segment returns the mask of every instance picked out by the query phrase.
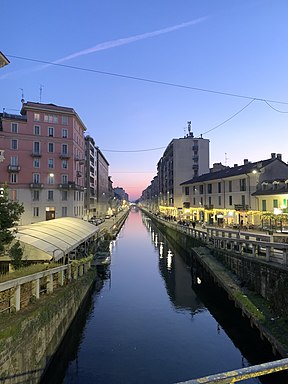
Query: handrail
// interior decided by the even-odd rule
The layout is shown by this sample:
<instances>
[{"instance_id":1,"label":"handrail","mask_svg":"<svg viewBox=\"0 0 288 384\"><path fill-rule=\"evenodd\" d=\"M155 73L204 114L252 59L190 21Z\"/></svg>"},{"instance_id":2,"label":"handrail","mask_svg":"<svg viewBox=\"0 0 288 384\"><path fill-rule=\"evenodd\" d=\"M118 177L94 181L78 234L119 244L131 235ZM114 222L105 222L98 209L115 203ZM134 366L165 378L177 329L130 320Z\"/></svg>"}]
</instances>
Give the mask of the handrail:
<instances>
[{"instance_id":1,"label":"handrail","mask_svg":"<svg viewBox=\"0 0 288 384\"><path fill-rule=\"evenodd\" d=\"M261 376L274 373L288 369L288 358L284 358L286 359L282 359L270 362L243 368L236 370L220 373L196 379L189 380L184 382L180 382L177 384L214 384L218 383L225 384L229 384Z\"/></svg>"}]
</instances>

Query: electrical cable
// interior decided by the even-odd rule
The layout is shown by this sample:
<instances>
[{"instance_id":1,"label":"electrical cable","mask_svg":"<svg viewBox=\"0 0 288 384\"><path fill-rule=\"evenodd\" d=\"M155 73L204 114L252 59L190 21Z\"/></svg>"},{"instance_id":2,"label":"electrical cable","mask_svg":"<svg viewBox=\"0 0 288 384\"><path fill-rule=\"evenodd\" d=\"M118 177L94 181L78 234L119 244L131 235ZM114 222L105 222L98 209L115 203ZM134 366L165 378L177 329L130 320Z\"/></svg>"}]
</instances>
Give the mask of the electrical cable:
<instances>
[{"instance_id":1,"label":"electrical cable","mask_svg":"<svg viewBox=\"0 0 288 384\"><path fill-rule=\"evenodd\" d=\"M5 55L8 57L21 60L30 61L38 63L56 66L66 68L83 71L100 74L117 77L140 81L145 82L174 87L193 90L196 91L211 93L216 94L233 97L243 98L247 99L267 102L280 104L284 104L288 105L288 102L259 98L243 95L232 93L213 90L185 85L174 83L156 80L139 77L132 76L110 72L103 71L81 67L68 65L66 64L55 63L38 59L35 59L24 57L12 55Z\"/></svg>"}]
</instances>

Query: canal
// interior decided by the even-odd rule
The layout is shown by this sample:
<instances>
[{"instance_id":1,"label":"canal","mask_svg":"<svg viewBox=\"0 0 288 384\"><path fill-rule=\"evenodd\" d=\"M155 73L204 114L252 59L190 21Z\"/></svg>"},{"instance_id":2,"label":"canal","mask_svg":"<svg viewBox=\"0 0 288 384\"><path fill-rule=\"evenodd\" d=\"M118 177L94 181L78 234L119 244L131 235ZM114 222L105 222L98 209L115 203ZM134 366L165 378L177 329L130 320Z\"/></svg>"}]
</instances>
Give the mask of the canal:
<instances>
[{"instance_id":1,"label":"canal","mask_svg":"<svg viewBox=\"0 0 288 384\"><path fill-rule=\"evenodd\" d=\"M112 244L112 261L110 267L110 277L104 279L99 287L93 291L69 330L42 383L96 383L114 384L174 383L277 359L280 357L272 355L270 346L263 342L240 314L217 287L206 286L199 280L197 286L192 287L191 270L177 251L141 212L132 209L116 240ZM267 376L266 378L245 380L245 383L275 383L279 384L288 382L283 376Z\"/></svg>"}]
</instances>

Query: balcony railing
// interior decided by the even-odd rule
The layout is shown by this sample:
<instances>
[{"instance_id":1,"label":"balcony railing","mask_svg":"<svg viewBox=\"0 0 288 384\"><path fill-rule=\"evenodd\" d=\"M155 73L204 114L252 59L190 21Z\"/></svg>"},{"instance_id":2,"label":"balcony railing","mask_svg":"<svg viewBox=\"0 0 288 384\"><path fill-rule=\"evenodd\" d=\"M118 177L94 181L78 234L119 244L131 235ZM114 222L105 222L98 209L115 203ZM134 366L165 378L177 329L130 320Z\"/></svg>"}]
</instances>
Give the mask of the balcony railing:
<instances>
[{"instance_id":1,"label":"balcony railing","mask_svg":"<svg viewBox=\"0 0 288 384\"><path fill-rule=\"evenodd\" d=\"M43 155L39 152L41 151L33 151L31 155L33 157L40 157Z\"/></svg>"},{"instance_id":2,"label":"balcony railing","mask_svg":"<svg viewBox=\"0 0 288 384\"><path fill-rule=\"evenodd\" d=\"M35 189L42 189L44 186L44 184L40 183L30 183L30 188Z\"/></svg>"},{"instance_id":3,"label":"balcony railing","mask_svg":"<svg viewBox=\"0 0 288 384\"><path fill-rule=\"evenodd\" d=\"M8 172L19 172L21 169L22 168L18 165L10 165L12 164L8 165L7 170L8 168Z\"/></svg>"},{"instance_id":4,"label":"balcony railing","mask_svg":"<svg viewBox=\"0 0 288 384\"><path fill-rule=\"evenodd\" d=\"M72 156L68 153L65 152L61 153L59 157L61 158L59 159L68 159Z\"/></svg>"}]
</instances>

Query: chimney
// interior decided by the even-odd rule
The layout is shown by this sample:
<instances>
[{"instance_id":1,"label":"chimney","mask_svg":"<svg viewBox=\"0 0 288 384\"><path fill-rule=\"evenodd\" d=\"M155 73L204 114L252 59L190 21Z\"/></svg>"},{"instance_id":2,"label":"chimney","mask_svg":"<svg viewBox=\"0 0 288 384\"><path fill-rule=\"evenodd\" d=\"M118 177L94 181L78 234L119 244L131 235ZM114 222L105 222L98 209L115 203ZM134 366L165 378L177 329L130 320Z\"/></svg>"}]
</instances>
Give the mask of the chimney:
<instances>
[{"instance_id":1,"label":"chimney","mask_svg":"<svg viewBox=\"0 0 288 384\"><path fill-rule=\"evenodd\" d=\"M271 157L272 159L276 158L276 153L271 153Z\"/></svg>"},{"instance_id":2,"label":"chimney","mask_svg":"<svg viewBox=\"0 0 288 384\"><path fill-rule=\"evenodd\" d=\"M234 167L238 167L238 164L234 164Z\"/></svg>"},{"instance_id":3,"label":"chimney","mask_svg":"<svg viewBox=\"0 0 288 384\"><path fill-rule=\"evenodd\" d=\"M244 159L244 166L246 163L247 165L249 161L248 160L248 159Z\"/></svg>"},{"instance_id":4,"label":"chimney","mask_svg":"<svg viewBox=\"0 0 288 384\"><path fill-rule=\"evenodd\" d=\"M282 154L277 154L277 159L282 160Z\"/></svg>"}]
</instances>

